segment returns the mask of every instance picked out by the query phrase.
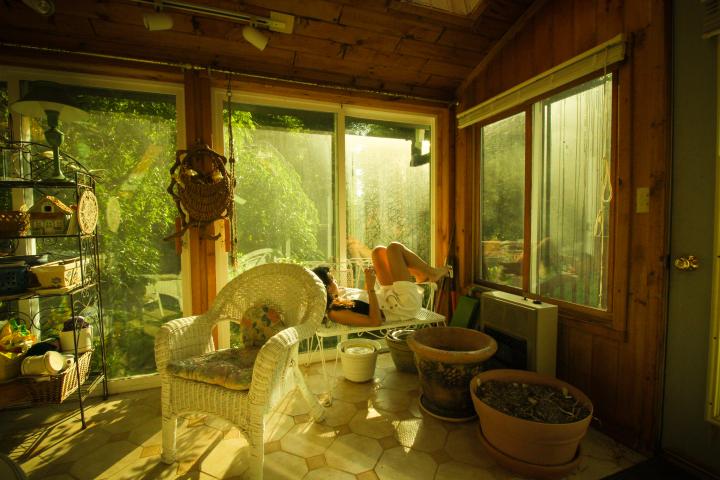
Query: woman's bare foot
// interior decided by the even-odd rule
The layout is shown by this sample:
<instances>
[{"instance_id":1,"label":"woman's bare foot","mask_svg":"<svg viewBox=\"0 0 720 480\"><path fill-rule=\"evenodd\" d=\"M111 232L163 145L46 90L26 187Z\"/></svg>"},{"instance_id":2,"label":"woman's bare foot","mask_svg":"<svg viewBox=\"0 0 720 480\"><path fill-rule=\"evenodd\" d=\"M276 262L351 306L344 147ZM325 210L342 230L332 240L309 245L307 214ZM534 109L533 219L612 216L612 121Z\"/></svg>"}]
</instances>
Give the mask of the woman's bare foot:
<instances>
[{"instance_id":1,"label":"woman's bare foot","mask_svg":"<svg viewBox=\"0 0 720 480\"><path fill-rule=\"evenodd\" d=\"M443 266L439 267L433 267L428 277L427 281L432 282L436 282L445 276L450 274L451 270L450 266Z\"/></svg>"}]
</instances>

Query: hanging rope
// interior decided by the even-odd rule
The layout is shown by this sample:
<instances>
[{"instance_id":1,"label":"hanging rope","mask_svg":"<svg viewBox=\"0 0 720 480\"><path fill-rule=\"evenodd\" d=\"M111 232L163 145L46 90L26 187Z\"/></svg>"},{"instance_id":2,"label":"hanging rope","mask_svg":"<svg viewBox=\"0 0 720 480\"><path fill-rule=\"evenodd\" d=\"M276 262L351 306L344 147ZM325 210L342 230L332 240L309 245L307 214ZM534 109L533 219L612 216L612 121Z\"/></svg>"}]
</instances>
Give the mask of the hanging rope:
<instances>
[{"instance_id":1,"label":"hanging rope","mask_svg":"<svg viewBox=\"0 0 720 480\"><path fill-rule=\"evenodd\" d=\"M236 249L237 241L237 234L236 223L234 213L234 190L236 185L234 147L233 120L232 87L232 79L231 74L227 74L227 93L226 91L228 110L228 131L229 153L230 175L232 190L232 199L229 208L229 216L228 220L229 226L229 232L225 232L229 235L230 246L231 266L237 267Z\"/></svg>"}]
</instances>

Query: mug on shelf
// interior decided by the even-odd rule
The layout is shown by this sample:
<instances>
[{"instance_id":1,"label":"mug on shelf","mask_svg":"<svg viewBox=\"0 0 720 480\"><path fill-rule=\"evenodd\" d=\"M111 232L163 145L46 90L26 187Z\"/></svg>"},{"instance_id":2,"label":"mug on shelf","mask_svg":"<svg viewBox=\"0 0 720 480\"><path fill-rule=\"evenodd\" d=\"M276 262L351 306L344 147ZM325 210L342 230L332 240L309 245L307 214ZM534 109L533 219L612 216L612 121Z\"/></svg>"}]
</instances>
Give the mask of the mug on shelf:
<instances>
[{"instance_id":1,"label":"mug on shelf","mask_svg":"<svg viewBox=\"0 0 720 480\"><path fill-rule=\"evenodd\" d=\"M22 375L56 375L65 368L66 361L64 356L60 353L56 351L49 351L44 354L39 356L31 356L27 357L22 361L21 368Z\"/></svg>"}]
</instances>

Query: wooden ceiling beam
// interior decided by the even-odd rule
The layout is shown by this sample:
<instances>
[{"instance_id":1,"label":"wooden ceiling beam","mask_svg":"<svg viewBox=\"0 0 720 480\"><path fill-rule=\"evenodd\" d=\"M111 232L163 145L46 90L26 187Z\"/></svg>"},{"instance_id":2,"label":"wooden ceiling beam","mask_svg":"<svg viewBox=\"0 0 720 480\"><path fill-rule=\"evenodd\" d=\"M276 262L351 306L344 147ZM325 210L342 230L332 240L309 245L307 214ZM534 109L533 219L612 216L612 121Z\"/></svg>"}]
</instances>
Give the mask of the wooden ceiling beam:
<instances>
[{"instance_id":1,"label":"wooden ceiling beam","mask_svg":"<svg viewBox=\"0 0 720 480\"><path fill-rule=\"evenodd\" d=\"M547 0L535 0L531 5L521 16L515 23L490 50L480 63L477 64L456 90L456 97L460 98L473 80L485 70L492 61L505 47L526 24L543 6Z\"/></svg>"}]
</instances>

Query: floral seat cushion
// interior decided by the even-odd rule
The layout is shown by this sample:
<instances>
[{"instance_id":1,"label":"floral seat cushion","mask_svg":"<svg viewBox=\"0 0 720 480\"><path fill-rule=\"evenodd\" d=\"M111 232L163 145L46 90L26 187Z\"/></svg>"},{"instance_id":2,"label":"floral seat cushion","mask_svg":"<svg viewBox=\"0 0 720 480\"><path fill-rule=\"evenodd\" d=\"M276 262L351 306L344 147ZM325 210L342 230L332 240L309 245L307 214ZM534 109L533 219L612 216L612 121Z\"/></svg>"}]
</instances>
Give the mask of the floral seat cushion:
<instances>
[{"instance_id":1,"label":"floral seat cushion","mask_svg":"<svg viewBox=\"0 0 720 480\"><path fill-rule=\"evenodd\" d=\"M260 347L271 337L286 327L282 312L277 308L267 303L261 303L248 308L245 312L241 320L240 327L243 343L246 348Z\"/></svg>"},{"instance_id":2,"label":"floral seat cushion","mask_svg":"<svg viewBox=\"0 0 720 480\"><path fill-rule=\"evenodd\" d=\"M249 390L251 383L254 363L260 349L261 348L231 348L212 352L195 357L168 362L168 372L173 375L190 380L213 384L234 390Z\"/></svg>"}]
</instances>

